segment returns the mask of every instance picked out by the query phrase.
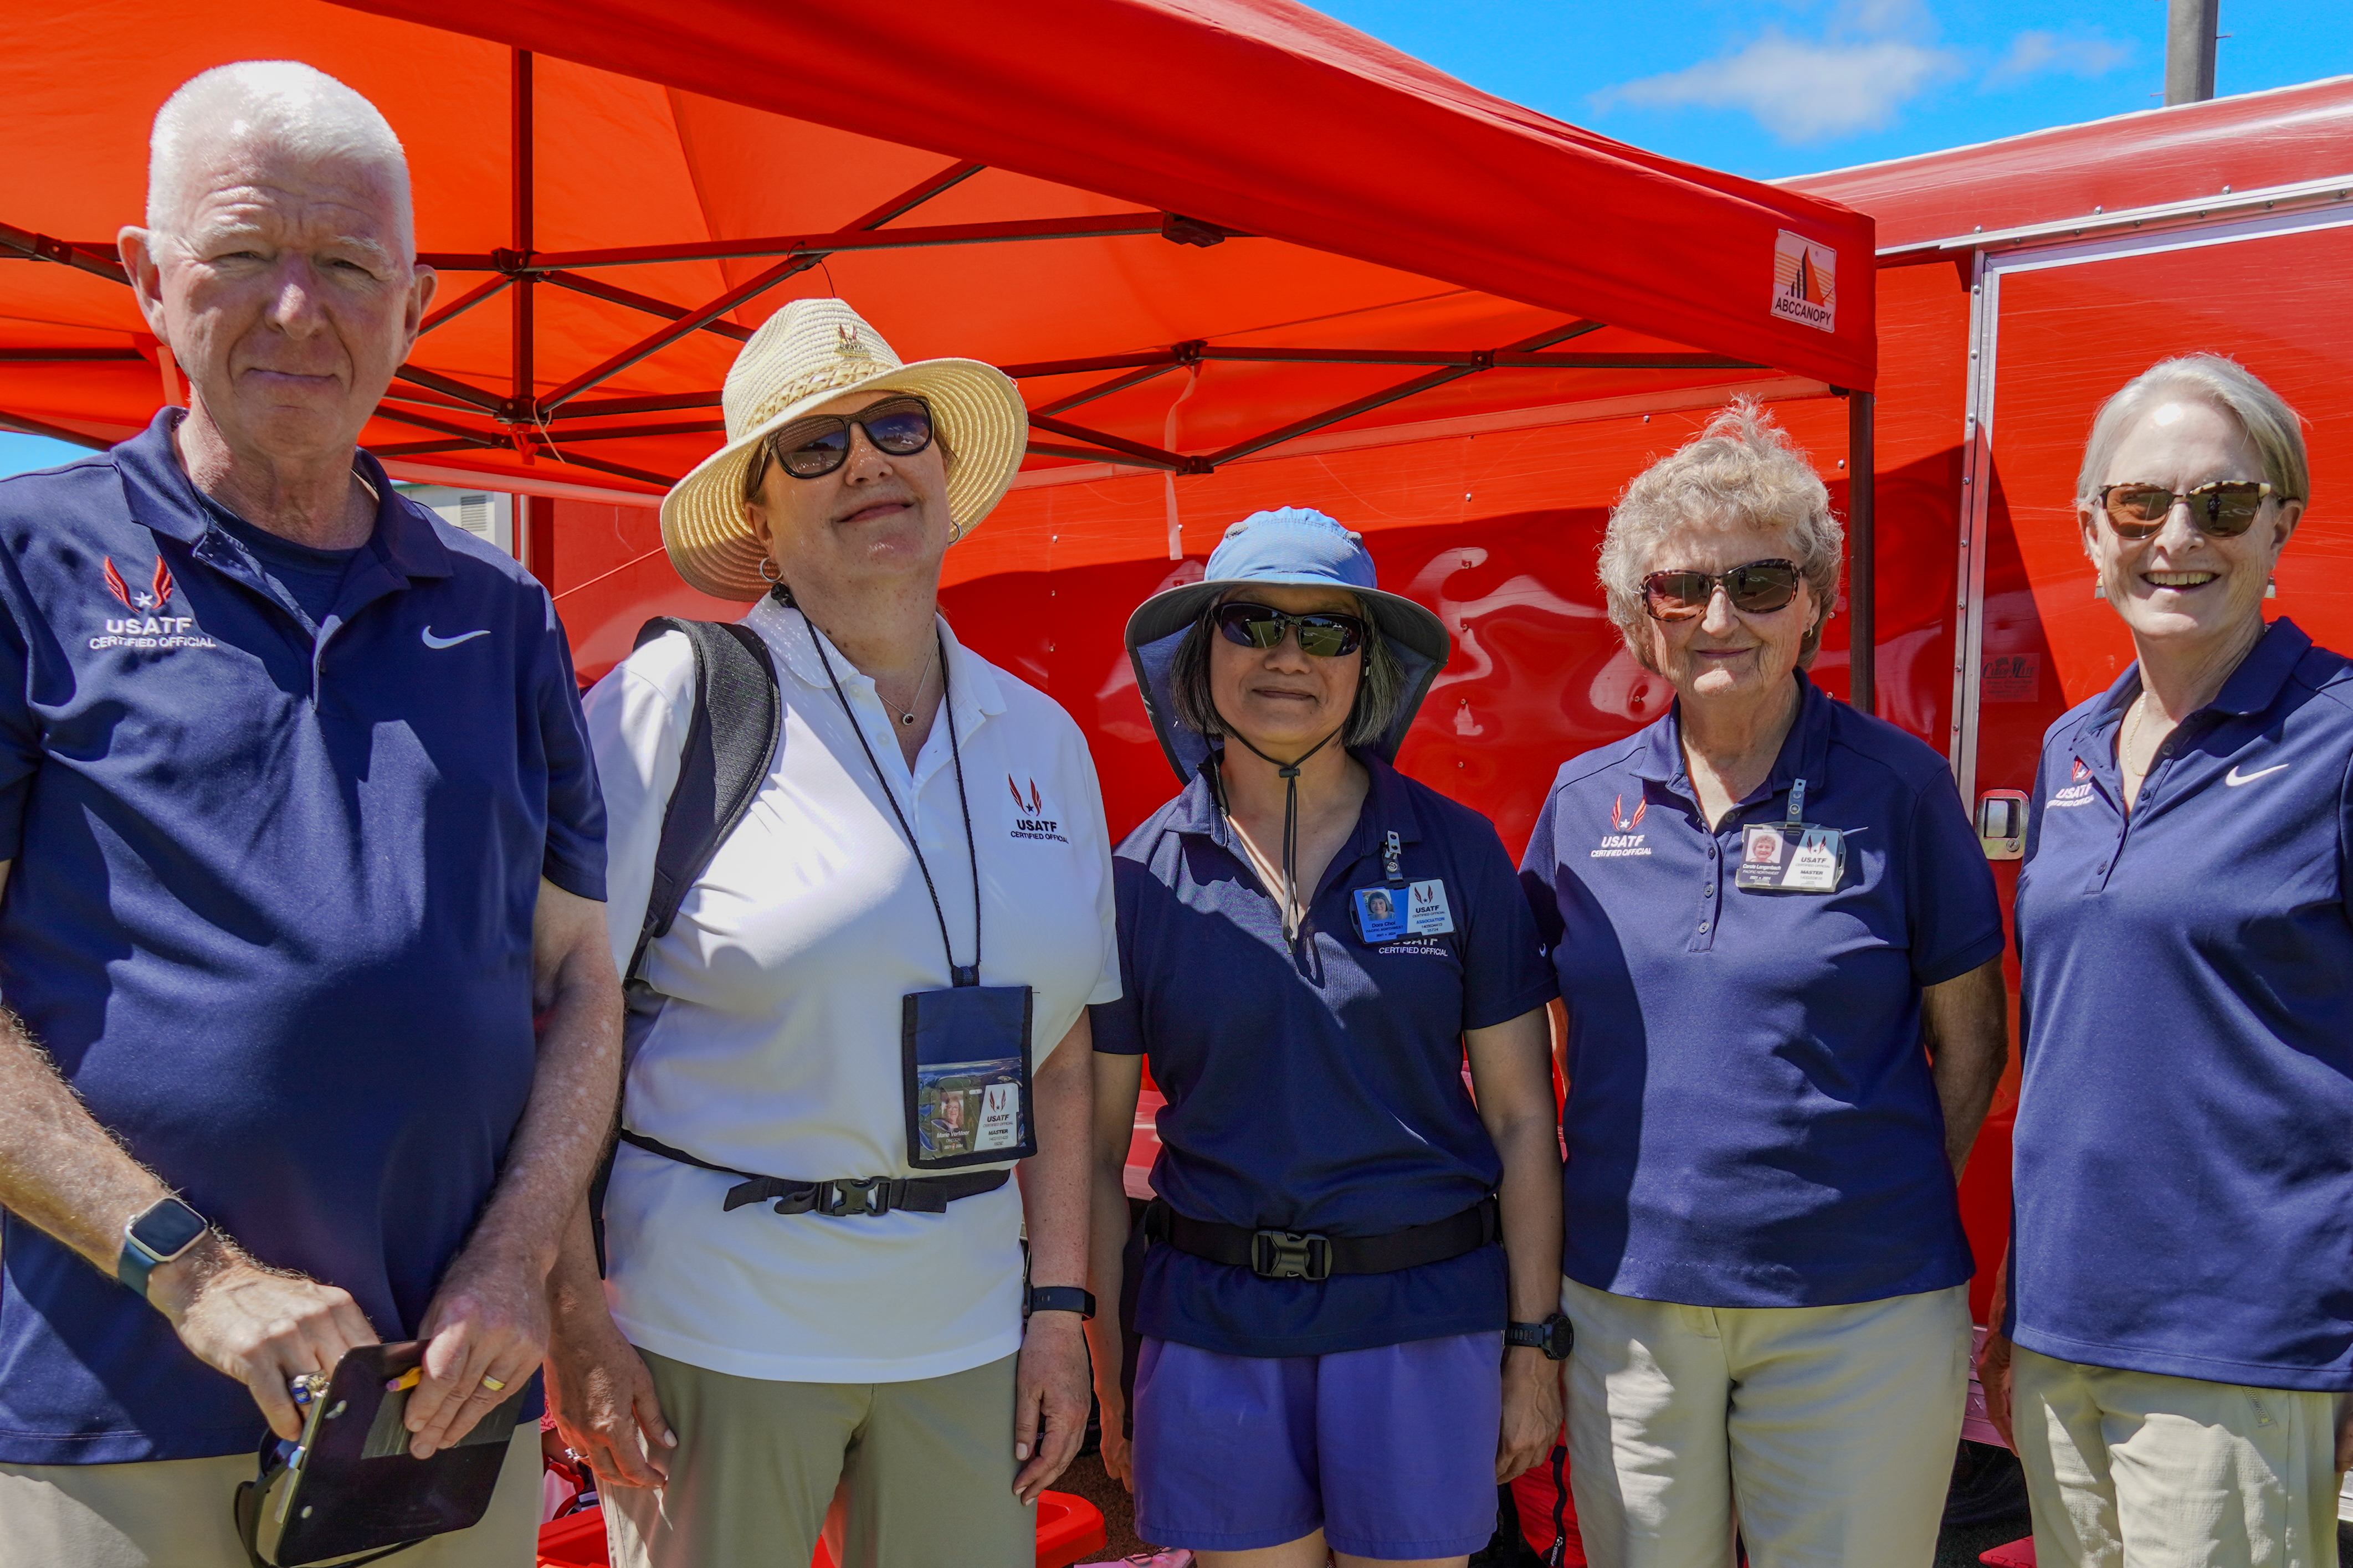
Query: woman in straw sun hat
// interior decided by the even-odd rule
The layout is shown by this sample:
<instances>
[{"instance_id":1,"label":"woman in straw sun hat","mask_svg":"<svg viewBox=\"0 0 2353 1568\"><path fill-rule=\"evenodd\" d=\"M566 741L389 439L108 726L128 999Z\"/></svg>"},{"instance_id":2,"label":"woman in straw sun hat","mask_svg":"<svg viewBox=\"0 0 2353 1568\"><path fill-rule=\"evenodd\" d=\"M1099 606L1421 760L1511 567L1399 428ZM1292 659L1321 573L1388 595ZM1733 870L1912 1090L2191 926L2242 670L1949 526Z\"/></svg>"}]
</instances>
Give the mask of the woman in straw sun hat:
<instances>
[{"instance_id":1,"label":"woman in straw sun hat","mask_svg":"<svg viewBox=\"0 0 2353 1568\"><path fill-rule=\"evenodd\" d=\"M787 304L747 342L724 386L728 443L674 488L661 510L665 545L680 574L702 592L742 600L775 665L783 710L780 742L753 803L631 977L623 1129L604 1210L609 1268L600 1288L586 1209L573 1226L553 1293L553 1397L564 1435L604 1479L614 1563L649 1568L807 1559L839 1486L846 1517L845 1564L1026 1564L1033 1559L1034 1499L1074 1456L1087 1416L1085 1248L1091 1039L1086 1007L1119 994L1108 847L1096 780L1080 730L1053 701L960 645L936 607L942 558L999 500L1023 456L1027 415L1012 382L989 365L952 358L906 363L843 301L815 299ZM691 647L674 631L638 648L586 700L608 816L611 937L624 964L635 951L696 691Z\"/></svg>"}]
</instances>

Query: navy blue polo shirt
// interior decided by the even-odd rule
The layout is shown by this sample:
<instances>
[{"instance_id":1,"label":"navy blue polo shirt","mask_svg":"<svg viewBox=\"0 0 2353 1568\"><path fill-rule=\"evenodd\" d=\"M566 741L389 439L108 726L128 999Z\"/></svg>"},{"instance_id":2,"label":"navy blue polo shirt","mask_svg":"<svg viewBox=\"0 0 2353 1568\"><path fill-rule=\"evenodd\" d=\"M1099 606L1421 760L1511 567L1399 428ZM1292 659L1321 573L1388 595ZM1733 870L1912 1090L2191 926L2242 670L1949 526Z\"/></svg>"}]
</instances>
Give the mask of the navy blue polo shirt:
<instances>
[{"instance_id":1,"label":"navy blue polo shirt","mask_svg":"<svg viewBox=\"0 0 2353 1568\"><path fill-rule=\"evenodd\" d=\"M1800 709L1767 779L1711 831L1696 803L1680 747L1679 707L1631 738L1577 757L1561 769L1530 839L1522 875L1557 970L1567 1013L1564 1273L1595 1289L1707 1307L1792 1307L1855 1303L1947 1288L1972 1276L1936 1093L1921 1041L1921 993L1999 956L2004 938L1992 876L1943 759L1904 731L1826 697L1799 673ZM1804 820L1845 832L1845 869L1831 894L1748 890L1735 885L1746 824L1784 821L1792 781L1804 777Z\"/></svg>"},{"instance_id":2,"label":"navy blue polo shirt","mask_svg":"<svg viewBox=\"0 0 2353 1568\"><path fill-rule=\"evenodd\" d=\"M532 925L541 877L589 900L603 898L603 813L564 637L546 593L513 562L403 500L365 456L357 468L382 495L375 529L314 634L201 500L172 454L169 409L136 439L63 468L0 480L0 857L14 863L0 906L0 988L99 1121L257 1258L344 1287L385 1341L410 1338L491 1187L533 1080ZM264 1426L246 1389L184 1350L163 1315L39 1231L9 1215L0 1252L0 1462L46 1464L178 1459L251 1451Z\"/></svg>"},{"instance_id":3,"label":"navy blue polo shirt","mask_svg":"<svg viewBox=\"0 0 2353 1568\"><path fill-rule=\"evenodd\" d=\"M1372 783L1353 835L1334 858L1307 909L1297 953L1284 939L1280 911L1217 807L1206 772L1127 837L1113 859L1124 997L1091 1009L1096 1050L1145 1055L1162 1094L1154 1189L1178 1213L1204 1221L1347 1237L1384 1234L1457 1215L1496 1189L1503 1167L1465 1084L1462 1031L1495 1026L1543 1006L1557 994L1504 850L1489 820L1358 751ZM1144 1334L1224 1353L1267 1357L1322 1354L1504 1328L1508 1308L1505 1259L1499 1245L1408 1270L1310 1281L1268 1279L1158 1245L1146 1253L1138 1289L1137 1328ZM1453 931L1368 943L1358 934L1353 891L1385 884L1384 844L1395 831L1405 880L1443 879Z\"/></svg>"},{"instance_id":4,"label":"navy blue polo shirt","mask_svg":"<svg viewBox=\"0 0 2353 1568\"><path fill-rule=\"evenodd\" d=\"M2353 666L2284 620L2274 623L2209 706L2189 716L2162 746L2127 818L2115 754L2122 715L2140 692L2138 667L2051 727L2042 754L2015 911L2023 972L2021 1017L2024 1076L2015 1134L2011 1334L2021 1345L2077 1363L2263 1387L2353 1391L2353 928L2346 893L2353 840Z\"/></svg>"}]
</instances>

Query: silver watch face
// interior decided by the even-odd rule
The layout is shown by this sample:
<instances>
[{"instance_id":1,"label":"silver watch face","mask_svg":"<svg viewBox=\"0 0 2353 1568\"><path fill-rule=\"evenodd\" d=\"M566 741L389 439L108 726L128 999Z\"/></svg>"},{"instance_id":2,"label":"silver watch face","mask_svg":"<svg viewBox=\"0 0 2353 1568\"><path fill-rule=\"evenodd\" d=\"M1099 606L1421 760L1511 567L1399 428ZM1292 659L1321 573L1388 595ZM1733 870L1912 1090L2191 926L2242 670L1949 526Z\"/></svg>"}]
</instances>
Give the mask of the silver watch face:
<instances>
[{"instance_id":1,"label":"silver watch face","mask_svg":"<svg viewBox=\"0 0 2353 1568\"><path fill-rule=\"evenodd\" d=\"M166 1198L144 1211L129 1224L126 1233L129 1238L159 1261L169 1260L185 1250L209 1230L208 1223L186 1204L175 1198Z\"/></svg>"}]
</instances>

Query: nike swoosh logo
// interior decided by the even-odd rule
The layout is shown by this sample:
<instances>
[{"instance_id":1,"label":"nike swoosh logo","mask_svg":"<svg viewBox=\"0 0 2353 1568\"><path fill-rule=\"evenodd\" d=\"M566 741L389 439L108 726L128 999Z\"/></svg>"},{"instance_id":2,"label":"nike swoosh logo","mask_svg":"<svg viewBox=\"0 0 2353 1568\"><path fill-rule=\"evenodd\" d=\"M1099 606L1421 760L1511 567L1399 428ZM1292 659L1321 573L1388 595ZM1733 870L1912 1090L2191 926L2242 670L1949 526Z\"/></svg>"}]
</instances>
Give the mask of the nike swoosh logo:
<instances>
[{"instance_id":1,"label":"nike swoosh logo","mask_svg":"<svg viewBox=\"0 0 2353 1568\"><path fill-rule=\"evenodd\" d=\"M2290 764L2278 764L2252 773L2242 773L2236 765L2229 771L2224 781L2227 786L2234 787L2245 784L2284 770Z\"/></svg>"},{"instance_id":2,"label":"nike swoosh logo","mask_svg":"<svg viewBox=\"0 0 2353 1568\"><path fill-rule=\"evenodd\" d=\"M428 627L421 628L421 637L425 647L431 649L439 650L454 647L478 637L489 635L488 628L476 629L446 638L436 637Z\"/></svg>"}]
</instances>

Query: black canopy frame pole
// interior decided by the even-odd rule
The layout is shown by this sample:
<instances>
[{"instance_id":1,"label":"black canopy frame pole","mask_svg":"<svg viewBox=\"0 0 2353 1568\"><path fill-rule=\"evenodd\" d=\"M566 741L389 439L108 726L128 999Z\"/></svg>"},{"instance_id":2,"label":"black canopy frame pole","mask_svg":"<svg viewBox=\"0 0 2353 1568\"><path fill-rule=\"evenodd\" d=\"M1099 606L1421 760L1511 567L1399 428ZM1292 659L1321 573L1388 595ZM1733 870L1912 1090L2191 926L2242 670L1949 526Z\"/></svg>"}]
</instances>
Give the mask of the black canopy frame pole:
<instances>
[{"instance_id":1,"label":"black canopy frame pole","mask_svg":"<svg viewBox=\"0 0 2353 1568\"><path fill-rule=\"evenodd\" d=\"M1875 474L1873 394L1855 389L1848 394L1849 505L1849 576L1850 704L1861 711L1875 714Z\"/></svg>"}]
</instances>

